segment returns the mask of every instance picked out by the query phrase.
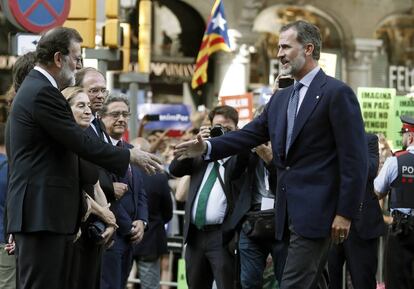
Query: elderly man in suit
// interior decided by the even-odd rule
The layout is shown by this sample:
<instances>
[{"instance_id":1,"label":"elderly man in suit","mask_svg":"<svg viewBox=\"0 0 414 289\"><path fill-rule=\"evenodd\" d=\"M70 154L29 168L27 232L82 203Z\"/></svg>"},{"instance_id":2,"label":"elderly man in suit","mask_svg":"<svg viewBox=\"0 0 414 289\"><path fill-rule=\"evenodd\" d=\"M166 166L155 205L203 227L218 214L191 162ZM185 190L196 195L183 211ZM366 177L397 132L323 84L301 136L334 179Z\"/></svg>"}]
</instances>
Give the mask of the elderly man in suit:
<instances>
[{"instance_id":1,"label":"elderly man in suit","mask_svg":"<svg viewBox=\"0 0 414 289\"><path fill-rule=\"evenodd\" d=\"M162 168L156 157L136 149L117 148L90 138L75 122L70 106L59 90L74 84L74 72L81 67L81 46L82 38L75 29L59 27L46 32L39 41L36 51L38 65L30 72L23 82L13 102L6 133L10 166L10 174L7 199L7 231L15 235L18 266L18 283L20 289L35 289L39 288L58 289L65 288L74 235L78 231L81 207L81 194L79 180L79 161L78 156L106 168L116 174L122 175L126 172L129 162L136 163L150 173Z\"/></svg>"},{"instance_id":2,"label":"elderly man in suit","mask_svg":"<svg viewBox=\"0 0 414 289\"><path fill-rule=\"evenodd\" d=\"M288 253L280 288L309 288L324 287L321 276L326 263L331 240L341 243L347 238L352 220L355 216L366 184L367 172L366 140L360 108L355 94L347 85L326 75L318 65L321 46L321 36L318 27L304 21L297 21L283 26L280 31L278 57L280 61L283 74L290 74L295 80L295 85L277 92L273 95L262 114L240 130L206 141L199 137L194 141L185 142L176 147L176 154L181 158L199 156L204 154L207 159L219 159L244 149L251 148L270 140L272 145L274 160L277 167L276 238L281 240L286 233L289 237Z\"/></svg>"},{"instance_id":3,"label":"elderly man in suit","mask_svg":"<svg viewBox=\"0 0 414 289\"><path fill-rule=\"evenodd\" d=\"M141 172L136 166L129 166L127 173L123 176L117 178L116 181L127 185L128 189L126 193L119 199L113 211L117 220L117 224L119 227L116 232L114 240L114 245L106 250L103 255L101 281L101 289L121 289L125 288L128 276L132 266L133 258L133 243L138 243L142 240L145 228L148 221L148 212L147 195L144 189L143 177ZM102 117L102 121L110 138L110 142L115 146L130 148L133 147L124 141L122 137L126 130L130 114L129 102L127 98L123 96L110 96L104 104L100 112Z\"/></svg>"},{"instance_id":4,"label":"elderly man in suit","mask_svg":"<svg viewBox=\"0 0 414 289\"><path fill-rule=\"evenodd\" d=\"M334 245L330 249L328 264L330 281L329 286L330 289L342 289L342 268L346 260L346 266L351 276L352 284L354 289L376 289L376 276L378 260L378 255L379 237L385 233L385 224L379 202L375 194L373 182L378 172L379 160L379 151L378 138L375 134L367 133L366 135L368 146L368 162L369 164L368 177L363 199L359 205L358 212L351 226L349 237L343 243Z\"/></svg>"}]
</instances>

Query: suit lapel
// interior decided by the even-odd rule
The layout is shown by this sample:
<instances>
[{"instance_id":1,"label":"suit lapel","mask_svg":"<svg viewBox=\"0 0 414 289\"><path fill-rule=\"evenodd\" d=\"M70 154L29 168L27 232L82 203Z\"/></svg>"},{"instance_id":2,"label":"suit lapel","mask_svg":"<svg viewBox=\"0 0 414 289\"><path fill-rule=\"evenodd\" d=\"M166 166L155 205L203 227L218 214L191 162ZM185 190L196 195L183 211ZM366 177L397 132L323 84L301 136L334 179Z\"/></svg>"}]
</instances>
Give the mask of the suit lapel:
<instances>
[{"instance_id":1,"label":"suit lapel","mask_svg":"<svg viewBox=\"0 0 414 289\"><path fill-rule=\"evenodd\" d=\"M287 109L290 95L292 94L293 88L293 84L291 87L287 88L280 93L279 99L275 101L274 106L276 107L271 111L278 111L275 115L277 119L276 125L276 129L275 134L278 140L277 143L277 147L275 148L278 153L278 157L283 161L285 153L286 134L287 120Z\"/></svg>"},{"instance_id":2,"label":"suit lapel","mask_svg":"<svg viewBox=\"0 0 414 289\"><path fill-rule=\"evenodd\" d=\"M193 171L197 170L199 173L195 175L192 175L192 179L191 181L194 185L193 189L189 191L190 195L189 196L189 204L191 204L191 208L192 210L193 203L200 187L206 170L209 163L201 160L202 159L198 160L194 160L195 164L193 166Z\"/></svg>"},{"instance_id":3,"label":"suit lapel","mask_svg":"<svg viewBox=\"0 0 414 289\"><path fill-rule=\"evenodd\" d=\"M321 88L326 82L326 76L324 72L320 70L311 83L301 105L296 118L293 129L291 141L292 146L297 137L316 106L322 98L321 92Z\"/></svg>"}]
</instances>

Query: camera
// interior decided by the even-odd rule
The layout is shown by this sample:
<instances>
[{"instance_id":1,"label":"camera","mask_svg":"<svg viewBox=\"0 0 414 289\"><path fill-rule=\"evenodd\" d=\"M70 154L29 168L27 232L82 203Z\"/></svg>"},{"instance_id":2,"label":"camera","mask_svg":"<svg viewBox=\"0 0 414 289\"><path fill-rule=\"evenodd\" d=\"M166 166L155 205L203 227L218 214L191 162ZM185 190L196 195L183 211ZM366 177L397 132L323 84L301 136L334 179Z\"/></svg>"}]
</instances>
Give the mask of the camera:
<instances>
[{"instance_id":1,"label":"camera","mask_svg":"<svg viewBox=\"0 0 414 289\"><path fill-rule=\"evenodd\" d=\"M222 125L218 124L216 125L214 125L210 130L210 137L217 137L222 135L226 133L228 130L223 127Z\"/></svg>"},{"instance_id":2,"label":"camera","mask_svg":"<svg viewBox=\"0 0 414 289\"><path fill-rule=\"evenodd\" d=\"M294 79L292 78L288 78L284 77L286 78L279 78L278 85L279 83L279 88L285 88L294 84Z\"/></svg>"}]
</instances>

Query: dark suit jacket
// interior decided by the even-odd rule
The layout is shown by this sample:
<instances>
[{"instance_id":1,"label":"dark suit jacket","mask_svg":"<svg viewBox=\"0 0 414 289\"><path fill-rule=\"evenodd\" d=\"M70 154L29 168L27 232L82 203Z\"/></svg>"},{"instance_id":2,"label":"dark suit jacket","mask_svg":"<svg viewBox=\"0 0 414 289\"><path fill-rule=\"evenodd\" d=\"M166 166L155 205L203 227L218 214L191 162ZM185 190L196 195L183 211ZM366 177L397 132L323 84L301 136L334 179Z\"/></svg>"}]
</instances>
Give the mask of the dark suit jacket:
<instances>
[{"instance_id":1,"label":"dark suit jacket","mask_svg":"<svg viewBox=\"0 0 414 289\"><path fill-rule=\"evenodd\" d=\"M117 219L117 224L119 227L116 234L119 237L124 237L128 235L132 227L132 222L136 220L141 220L148 223L148 205L147 194L144 187L143 177L143 173L138 167L131 165L132 178L128 178L128 171L125 176L119 177L116 181L128 184L129 189L122 198L115 202L112 209ZM123 143L125 147L132 148L131 144Z\"/></svg>"},{"instance_id":2,"label":"dark suit jacket","mask_svg":"<svg viewBox=\"0 0 414 289\"><path fill-rule=\"evenodd\" d=\"M203 160L201 157L197 158L186 159L179 161L176 158L170 163L169 170L172 175L176 177L181 177L185 175L190 175L191 177L187 200L185 205L184 228L184 242L187 242L188 234L190 226L192 208L194 204L195 198L200 186L205 172L209 162ZM237 157L232 157L224 164L225 170L224 183L226 192L231 195L234 201L236 200L237 194L235 186L233 182L233 176L235 169L237 166ZM229 215L229 208L235 205L230 203L227 198L228 206L228 211L223 222L224 227ZM224 237L225 241L227 241L228 237Z\"/></svg>"},{"instance_id":3,"label":"dark suit jacket","mask_svg":"<svg viewBox=\"0 0 414 289\"><path fill-rule=\"evenodd\" d=\"M25 79L14 100L9 119L9 130L7 134L9 147L10 173L7 202L8 210L8 233L48 231L63 234L71 234L76 232L79 224L79 216L81 195L79 180L78 156L101 166L119 175L125 174L129 160L129 150L114 147L91 138L76 124L69 105L58 89L54 88L44 75L33 69Z\"/></svg>"},{"instance_id":4,"label":"dark suit jacket","mask_svg":"<svg viewBox=\"0 0 414 289\"><path fill-rule=\"evenodd\" d=\"M379 158L378 137L374 134L367 133L366 135L368 146L368 162L369 166L368 175L368 179L364 195L363 200L360 204L358 212L353 222L352 227L362 239L369 239L376 238L384 234L386 229L383 217L382 211L379 205L378 199L374 192L373 182L378 172Z\"/></svg>"},{"instance_id":5,"label":"dark suit jacket","mask_svg":"<svg viewBox=\"0 0 414 289\"><path fill-rule=\"evenodd\" d=\"M252 148L271 139L274 158L277 169L276 238L282 239L288 214L295 231L303 237L312 238L326 237L330 235L332 221L336 214L353 219L358 209L362 193L365 189L367 173L367 159L365 134L359 104L353 91L345 84L328 76L320 69L310 85L296 117L291 140L291 147L285 156L285 145L288 101L293 89L293 86L277 92L270 100L262 114L240 130L210 140L212 146L211 159L219 159L245 148Z\"/></svg>"},{"instance_id":6,"label":"dark suit jacket","mask_svg":"<svg viewBox=\"0 0 414 289\"><path fill-rule=\"evenodd\" d=\"M158 257L163 254L167 253L167 237L164 225L171 220L173 212L172 201L170 193L170 189L168 183L168 177L164 172L150 176L145 174L143 175L145 190L148 195L148 202L149 218L148 229L145 233L141 242L134 247L135 256L144 256Z\"/></svg>"},{"instance_id":7,"label":"dark suit jacket","mask_svg":"<svg viewBox=\"0 0 414 289\"><path fill-rule=\"evenodd\" d=\"M240 161L238 163L238 168L239 172L243 172L240 179L240 190L233 212L229 217L229 221L225 224L227 225L223 228L226 231L234 230L240 225L242 220L246 213L250 211L252 204L253 192L255 191L256 183L256 170L258 165L261 160L259 156L255 153L250 153L244 158L240 157ZM269 165L265 165L269 172L269 186L271 191L275 194L276 186L276 167L272 161ZM243 171L241 170L245 167L247 170Z\"/></svg>"},{"instance_id":8,"label":"dark suit jacket","mask_svg":"<svg viewBox=\"0 0 414 289\"><path fill-rule=\"evenodd\" d=\"M99 182L102 189L106 197L108 202L113 202L116 200L114 192L113 182L114 176L109 171L104 169L101 167L96 167L98 168L99 178ZM92 138L100 139L99 137L91 126L90 126L84 131ZM102 132L106 134L105 130L101 125L101 128ZM107 135L108 140L111 139Z\"/></svg>"}]
</instances>

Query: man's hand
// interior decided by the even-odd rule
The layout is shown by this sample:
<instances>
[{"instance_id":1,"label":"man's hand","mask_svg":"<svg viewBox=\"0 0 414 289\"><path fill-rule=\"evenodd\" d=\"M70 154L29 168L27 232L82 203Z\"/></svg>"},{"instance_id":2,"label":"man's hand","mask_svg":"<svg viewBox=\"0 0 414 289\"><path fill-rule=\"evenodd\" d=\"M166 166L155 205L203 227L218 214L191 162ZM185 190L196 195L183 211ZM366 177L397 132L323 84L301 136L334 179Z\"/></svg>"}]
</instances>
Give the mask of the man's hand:
<instances>
[{"instance_id":1,"label":"man's hand","mask_svg":"<svg viewBox=\"0 0 414 289\"><path fill-rule=\"evenodd\" d=\"M348 219L339 215L336 215L333 221L331 228L331 237L334 243L337 244L342 243L348 237L351 224L351 220Z\"/></svg>"},{"instance_id":2,"label":"man's hand","mask_svg":"<svg viewBox=\"0 0 414 289\"><path fill-rule=\"evenodd\" d=\"M8 239L8 243L6 244L4 249L7 253L9 255L14 255L15 249L15 242L12 234L10 234Z\"/></svg>"},{"instance_id":3,"label":"man's hand","mask_svg":"<svg viewBox=\"0 0 414 289\"><path fill-rule=\"evenodd\" d=\"M137 148L133 148L131 149L130 150L130 162L142 168L148 175L152 175L156 173L156 172L160 172L163 171L163 168L161 160L156 156L150 153L146 152L143 151Z\"/></svg>"},{"instance_id":4,"label":"man's hand","mask_svg":"<svg viewBox=\"0 0 414 289\"><path fill-rule=\"evenodd\" d=\"M114 190L115 198L118 200L123 197L123 196L128 190L128 185L120 182L113 182L113 186Z\"/></svg>"},{"instance_id":5,"label":"man's hand","mask_svg":"<svg viewBox=\"0 0 414 289\"><path fill-rule=\"evenodd\" d=\"M105 248L110 248L113 244L113 240L111 238L113 234L114 234L116 230L114 226L107 226L102 236L104 240L104 244Z\"/></svg>"},{"instance_id":6,"label":"man's hand","mask_svg":"<svg viewBox=\"0 0 414 289\"><path fill-rule=\"evenodd\" d=\"M198 134L199 135L204 139L206 139L210 138L210 134L211 128L207 126L202 126L201 125L200 130Z\"/></svg>"},{"instance_id":7,"label":"man's hand","mask_svg":"<svg viewBox=\"0 0 414 289\"><path fill-rule=\"evenodd\" d=\"M178 157L178 160L182 160L186 158L191 158L203 155L207 149L207 145L201 134L198 134L196 139L178 144L175 148L174 153L174 155Z\"/></svg>"},{"instance_id":8,"label":"man's hand","mask_svg":"<svg viewBox=\"0 0 414 289\"><path fill-rule=\"evenodd\" d=\"M145 226L143 221L139 220L135 220L134 222L133 220L132 226L133 226L131 230L131 236L130 240L135 244L139 243L142 239L144 235Z\"/></svg>"},{"instance_id":9,"label":"man's hand","mask_svg":"<svg viewBox=\"0 0 414 289\"><path fill-rule=\"evenodd\" d=\"M256 147L256 152L261 159L267 164L268 164L272 161L273 157L273 154L272 149L270 143L266 144L262 144Z\"/></svg>"}]
</instances>

